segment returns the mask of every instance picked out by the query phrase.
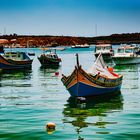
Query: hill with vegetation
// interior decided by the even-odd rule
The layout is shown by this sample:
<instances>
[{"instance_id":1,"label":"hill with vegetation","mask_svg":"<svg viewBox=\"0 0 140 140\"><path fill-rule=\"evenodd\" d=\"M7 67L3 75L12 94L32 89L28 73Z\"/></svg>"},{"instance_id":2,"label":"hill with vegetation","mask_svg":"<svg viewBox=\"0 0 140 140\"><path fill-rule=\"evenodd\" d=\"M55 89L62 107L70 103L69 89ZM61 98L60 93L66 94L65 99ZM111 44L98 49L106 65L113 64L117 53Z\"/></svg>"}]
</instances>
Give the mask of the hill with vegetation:
<instances>
[{"instance_id":1,"label":"hill with vegetation","mask_svg":"<svg viewBox=\"0 0 140 140\"><path fill-rule=\"evenodd\" d=\"M58 36L40 35L19 35L15 34L9 35L4 35L0 36L0 39L5 39L9 41L5 42L0 43L6 45L18 44L22 47L26 47L28 43L29 48L30 47L35 47L50 46L69 46L79 44L89 44L89 45L93 44L104 43L119 44L128 43L126 44L133 43L140 44L140 33L128 33L126 34L113 34L109 36L105 36L89 37L83 37L65 36Z\"/></svg>"}]
</instances>

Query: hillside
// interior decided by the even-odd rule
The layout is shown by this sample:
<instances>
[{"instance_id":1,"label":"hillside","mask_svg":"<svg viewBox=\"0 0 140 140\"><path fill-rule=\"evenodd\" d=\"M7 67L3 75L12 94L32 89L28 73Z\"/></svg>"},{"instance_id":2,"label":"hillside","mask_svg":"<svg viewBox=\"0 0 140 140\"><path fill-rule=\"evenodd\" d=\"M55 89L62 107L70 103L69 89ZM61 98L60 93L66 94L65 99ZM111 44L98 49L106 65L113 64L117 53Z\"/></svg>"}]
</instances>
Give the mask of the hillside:
<instances>
[{"instance_id":1,"label":"hillside","mask_svg":"<svg viewBox=\"0 0 140 140\"><path fill-rule=\"evenodd\" d=\"M100 42L105 43L117 44L128 43L135 43L140 44L140 33L135 33L129 34L129 33L127 34L113 34L109 36L105 36L91 37L82 37L64 36L53 36L45 35L47 36L39 35L38 36L32 35L15 35L17 34L10 35L6 35L0 36L0 39L7 39L8 41L2 44L6 45L10 45L14 43L14 44L18 44L23 47L26 47L28 41L28 46L31 47L51 46L69 46L77 44L96 44Z\"/></svg>"}]
</instances>

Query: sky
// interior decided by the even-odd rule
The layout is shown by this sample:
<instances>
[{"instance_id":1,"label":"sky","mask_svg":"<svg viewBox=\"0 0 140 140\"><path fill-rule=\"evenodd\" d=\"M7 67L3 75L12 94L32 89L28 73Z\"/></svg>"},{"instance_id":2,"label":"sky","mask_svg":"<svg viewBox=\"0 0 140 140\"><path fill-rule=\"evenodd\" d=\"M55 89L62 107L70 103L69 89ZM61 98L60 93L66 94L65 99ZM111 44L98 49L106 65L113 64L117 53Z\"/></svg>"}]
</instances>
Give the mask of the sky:
<instances>
[{"instance_id":1,"label":"sky","mask_svg":"<svg viewBox=\"0 0 140 140\"><path fill-rule=\"evenodd\" d=\"M14 33L24 35L47 35L80 36L86 36L91 37L105 35L109 35L119 33L131 33L140 32L140 0L0 0L0 35L7 34L12 34Z\"/></svg>"}]
</instances>

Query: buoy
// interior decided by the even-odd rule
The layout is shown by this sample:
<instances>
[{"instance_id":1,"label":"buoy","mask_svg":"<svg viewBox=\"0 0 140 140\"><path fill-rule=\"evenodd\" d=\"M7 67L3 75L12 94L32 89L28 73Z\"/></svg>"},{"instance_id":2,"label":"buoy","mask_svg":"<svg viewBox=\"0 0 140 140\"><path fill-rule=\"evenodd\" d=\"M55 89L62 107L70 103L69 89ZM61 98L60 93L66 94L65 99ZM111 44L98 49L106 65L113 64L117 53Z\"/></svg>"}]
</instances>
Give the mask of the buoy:
<instances>
[{"instance_id":1,"label":"buoy","mask_svg":"<svg viewBox=\"0 0 140 140\"><path fill-rule=\"evenodd\" d=\"M55 123L51 122L50 122L46 124L46 129L49 130L55 130L55 125L56 127Z\"/></svg>"},{"instance_id":2,"label":"buoy","mask_svg":"<svg viewBox=\"0 0 140 140\"><path fill-rule=\"evenodd\" d=\"M59 74L59 72L55 72L55 76L58 76Z\"/></svg>"},{"instance_id":3,"label":"buoy","mask_svg":"<svg viewBox=\"0 0 140 140\"><path fill-rule=\"evenodd\" d=\"M108 67L108 71L113 72L115 70L111 67Z\"/></svg>"}]
</instances>

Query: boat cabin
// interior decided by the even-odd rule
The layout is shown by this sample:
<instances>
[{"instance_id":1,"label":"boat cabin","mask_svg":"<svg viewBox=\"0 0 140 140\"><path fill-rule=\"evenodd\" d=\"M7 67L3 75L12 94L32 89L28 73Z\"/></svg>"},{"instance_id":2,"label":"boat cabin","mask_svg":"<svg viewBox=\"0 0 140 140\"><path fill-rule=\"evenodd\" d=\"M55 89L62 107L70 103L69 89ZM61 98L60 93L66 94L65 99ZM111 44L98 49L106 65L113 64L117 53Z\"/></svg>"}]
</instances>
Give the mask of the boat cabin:
<instances>
[{"instance_id":1,"label":"boat cabin","mask_svg":"<svg viewBox=\"0 0 140 140\"><path fill-rule=\"evenodd\" d=\"M98 44L100 45L96 45L95 48L95 53L109 53L113 51L112 46L111 44Z\"/></svg>"},{"instance_id":2,"label":"boat cabin","mask_svg":"<svg viewBox=\"0 0 140 140\"><path fill-rule=\"evenodd\" d=\"M132 45L124 45L126 46L122 46L118 48L116 55L123 56L132 56L137 54L140 50L140 48L136 46Z\"/></svg>"},{"instance_id":3,"label":"boat cabin","mask_svg":"<svg viewBox=\"0 0 140 140\"><path fill-rule=\"evenodd\" d=\"M9 59L15 60L18 61L25 60L29 60L30 59L26 53L24 52L7 52L4 54L4 58Z\"/></svg>"},{"instance_id":4,"label":"boat cabin","mask_svg":"<svg viewBox=\"0 0 140 140\"><path fill-rule=\"evenodd\" d=\"M56 53L51 52L49 53L45 53L45 54L48 58L57 59L58 59L58 57Z\"/></svg>"}]
</instances>

